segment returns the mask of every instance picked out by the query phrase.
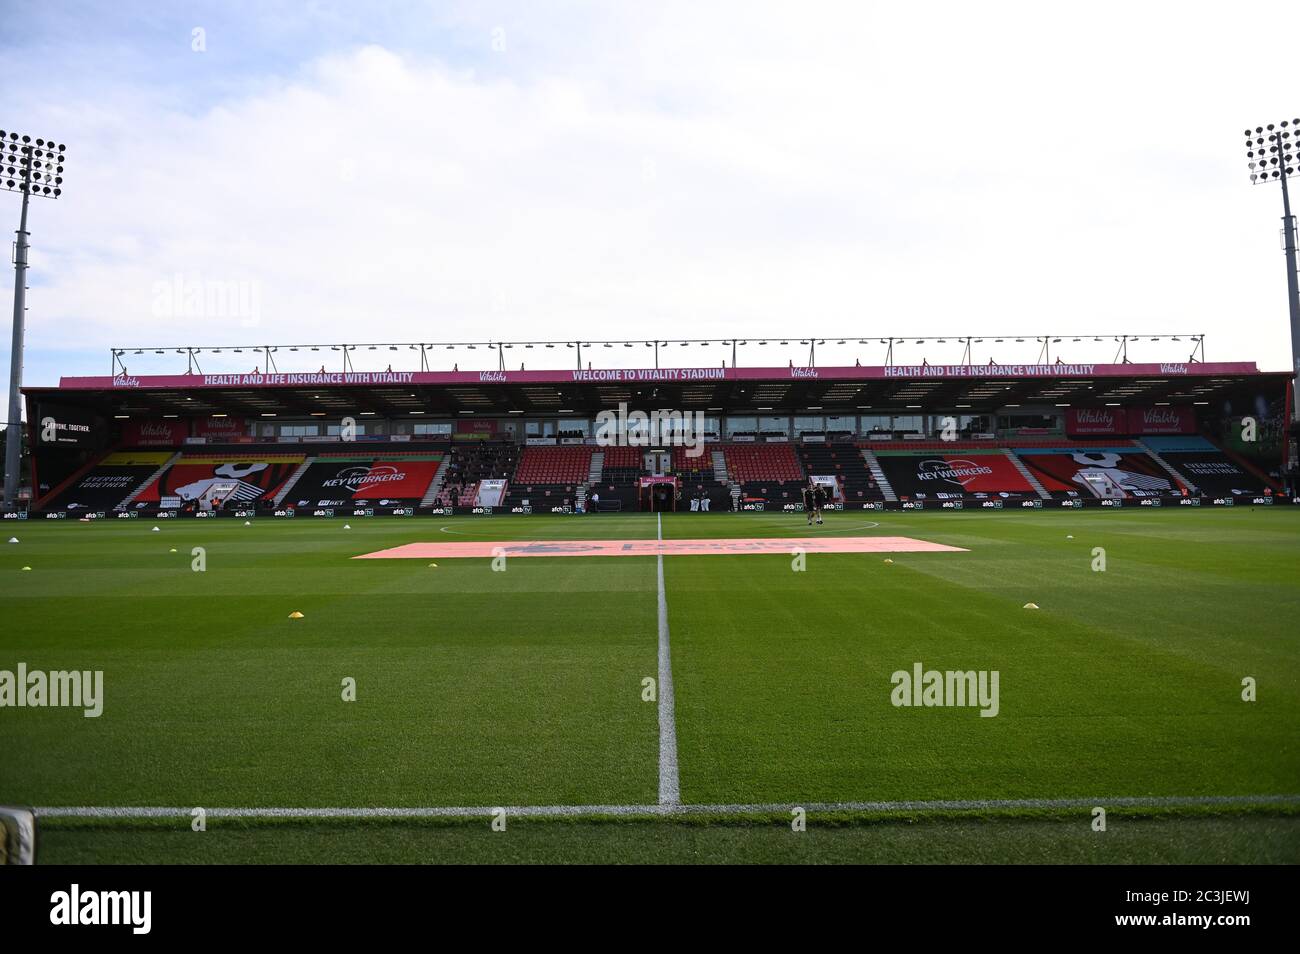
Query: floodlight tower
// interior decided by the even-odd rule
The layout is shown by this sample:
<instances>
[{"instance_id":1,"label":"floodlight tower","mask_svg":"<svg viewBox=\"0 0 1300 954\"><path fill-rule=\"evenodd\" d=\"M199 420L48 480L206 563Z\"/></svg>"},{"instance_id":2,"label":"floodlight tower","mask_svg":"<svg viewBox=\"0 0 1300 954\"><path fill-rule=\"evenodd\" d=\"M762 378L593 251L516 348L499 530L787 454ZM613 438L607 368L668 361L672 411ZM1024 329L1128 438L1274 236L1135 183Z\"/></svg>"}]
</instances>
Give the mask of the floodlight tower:
<instances>
[{"instance_id":1,"label":"floodlight tower","mask_svg":"<svg viewBox=\"0 0 1300 954\"><path fill-rule=\"evenodd\" d=\"M1294 409L1295 402L1300 398L1300 276L1297 272L1296 221L1291 211L1287 180L1296 174L1300 140L1300 118L1245 130L1250 179L1254 185L1274 181L1280 182L1283 202L1283 238L1286 260L1292 353L1293 388L1292 393L1293 415L1300 418L1300 413Z\"/></svg>"},{"instance_id":2,"label":"floodlight tower","mask_svg":"<svg viewBox=\"0 0 1300 954\"><path fill-rule=\"evenodd\" d=\"M0 187L21 194L20 222L14 249L15 280L11 359L4 480L4 504L11 506L17 504L22 433L20 390L23 360L26 276L29 248L27 226L29 197L34 195L53 199L61 195L62 176L66 147L46 139L0 130Z\"/></svg>"}]
</instances>

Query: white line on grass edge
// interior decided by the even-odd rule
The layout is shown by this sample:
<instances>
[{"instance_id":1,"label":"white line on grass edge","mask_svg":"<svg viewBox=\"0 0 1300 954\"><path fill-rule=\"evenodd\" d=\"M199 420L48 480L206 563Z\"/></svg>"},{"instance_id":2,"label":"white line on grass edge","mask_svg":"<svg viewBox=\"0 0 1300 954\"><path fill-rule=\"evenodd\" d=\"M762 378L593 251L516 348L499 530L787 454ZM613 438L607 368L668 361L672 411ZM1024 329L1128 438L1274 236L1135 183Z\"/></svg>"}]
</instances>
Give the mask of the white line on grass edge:
<instances>
[{"instance_id":1,"label":"white line on grass edge","mask_svg":"<svg viewBox=\"0 0 1300 954\"><path fill-rule=\"evenodd\" d=\"M901 801L876 801L728 804L557 805L503 807L507 817L557 817L568 818L636 816L681 817L696 815L718 815L731 816L785 814L797 806L809 813L866 813L1020 810L1115 808L1165 808L1300 805L1300 794L1283 795L1199 796ZM206 817L215 819L293 818L310 819L432 818L490 818L498 808L483 806L458 807L404 807L305 808L285 807L237 808L205 808ZM34 808L37 818L190 818L193 809L180 807L130 807L59 806Z\"/></svg>"},{"instance_id":2,"label":"white line on grass edge","mask_svg":"<svg viewBox=\"0 0 1300 954\"><path fill-rule=\"evenodd\" d=\"M667 608L664 579L663 556L661 551L657 556L658 623L658 710L659 732L659 804L671 806L680 803L680 789L675 722L675 709ZM662 542L662 514L656 514L657 540Z\"/></svg>"}]
</instances>

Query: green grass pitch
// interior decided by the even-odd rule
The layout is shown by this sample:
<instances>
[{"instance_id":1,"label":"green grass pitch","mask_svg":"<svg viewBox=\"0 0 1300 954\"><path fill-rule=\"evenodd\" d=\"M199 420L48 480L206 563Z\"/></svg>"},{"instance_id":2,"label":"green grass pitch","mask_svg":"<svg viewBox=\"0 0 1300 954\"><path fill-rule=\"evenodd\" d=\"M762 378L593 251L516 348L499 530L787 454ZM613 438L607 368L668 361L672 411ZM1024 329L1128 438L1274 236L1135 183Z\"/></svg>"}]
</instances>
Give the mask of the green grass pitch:
<instances>
[{"instance_id":1,"label":"green grass pitch","mask_svg":"<svg viewBox=\"0 0 1300 954\"><path fill-rule=\"evenodd\" d=\"M512 558L501 573L486 559L350 560L351 556L412 542L446 540L654 539L654 516L357 519L352 520L177 521L52 521L6 522L0 552L0 670L104 670L104 714L91 720L75 709L0 707L0 803L45 806L360 807L649 805L658 799L658 706L643 700L643 679L657 675L657 577L654 557ZM773 805L881 801L1155 798L1300 795L1300 510L1276 509L830 515L818 535L904 535L968 549L963 553L810 554L801 573L788 555L665 557L682 802L697 805ZM199 835L185 821L47 820L41 860L339 860L330 843L358 860L905 860L1300 861L1300 826L1293 805L1266 807L1115 810L1105 834L1091 831L1088 809L811 814L808 833L791 833L788 815L645 820L517 820L502 834L480 821L215 823ZM999 715L981 719L977 708L892 706L891 674L919 663L936 670L998 670ZM665 539L808 535L802 515L666 514ZM1243 678L1256 679L1257 701L1242 701ZM342 700L343 679L356 680L356 702ZM193 547L205 548L206 570L193 571Z\"/></svg>"}]
</instances>

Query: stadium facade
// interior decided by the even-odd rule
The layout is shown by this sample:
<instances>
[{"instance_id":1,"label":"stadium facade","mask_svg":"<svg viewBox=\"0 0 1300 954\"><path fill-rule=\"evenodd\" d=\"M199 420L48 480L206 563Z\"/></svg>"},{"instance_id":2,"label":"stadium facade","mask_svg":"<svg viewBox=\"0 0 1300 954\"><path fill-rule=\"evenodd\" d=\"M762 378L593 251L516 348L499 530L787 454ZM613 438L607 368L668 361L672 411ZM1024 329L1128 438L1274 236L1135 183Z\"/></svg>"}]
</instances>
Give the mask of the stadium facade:
<instances>
[{"instance_id":1,"label":"stadium facade","mask_svg":"<svg viewBox=\"0 0 1300 954\"><path fill-rule=\"evenodd\" d=\"M661 510L802 510L801 487L811 479L826 486L837 509L961 509L1292 504L1296 498L1296 451L1289 372L1260 372L1254 363L1064 364L628 368L518 371L364 371L64 377L57 387L25 387L31 493L27 506L7 518L266 517L483 514Z\"/></svg>"}]
</instances>

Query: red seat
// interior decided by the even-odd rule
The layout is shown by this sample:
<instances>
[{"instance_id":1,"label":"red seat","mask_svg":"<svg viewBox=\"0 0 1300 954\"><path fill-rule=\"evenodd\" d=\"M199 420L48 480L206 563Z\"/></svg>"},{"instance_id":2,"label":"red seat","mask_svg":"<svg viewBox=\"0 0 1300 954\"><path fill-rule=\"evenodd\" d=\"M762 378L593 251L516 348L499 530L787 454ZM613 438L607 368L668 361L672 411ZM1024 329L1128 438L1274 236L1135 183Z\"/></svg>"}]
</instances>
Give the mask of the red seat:
<instances>
[{"instance_id":1,"label":"red seat","mask_svg":"<svg viewBox=\"0 0 1300 954\"><path fill-rule=\"evenodd\" d=\"M590 471L593 448L586 446L528 447L524 449L515 477L515 481L534 484L569 484L585 482Z\"/></svg>"}]
</instances>

